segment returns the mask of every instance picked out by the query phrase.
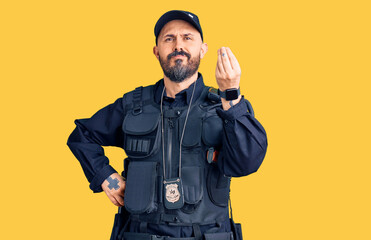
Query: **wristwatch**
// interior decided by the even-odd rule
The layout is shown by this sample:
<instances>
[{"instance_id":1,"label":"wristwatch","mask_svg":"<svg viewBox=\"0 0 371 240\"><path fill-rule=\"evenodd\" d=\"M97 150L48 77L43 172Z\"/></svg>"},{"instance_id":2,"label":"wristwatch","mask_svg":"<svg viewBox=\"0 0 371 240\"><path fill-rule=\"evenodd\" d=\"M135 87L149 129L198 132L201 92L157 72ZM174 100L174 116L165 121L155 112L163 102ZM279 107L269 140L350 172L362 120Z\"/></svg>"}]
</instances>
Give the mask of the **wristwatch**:
<instances>
[{"instance_id":1,"label":"wristwatch","mask_svg":"<svg viewBox=\"0 0 371 240\"><path fill-rule=\"evenodd\" d=\"M218 88L218 93L220 97L226 99L228 101L234 100L238 98L240 94L240 86L237 90L236 88L227 89L224 91L220 91Z\"/></svg>"}]
</instances>

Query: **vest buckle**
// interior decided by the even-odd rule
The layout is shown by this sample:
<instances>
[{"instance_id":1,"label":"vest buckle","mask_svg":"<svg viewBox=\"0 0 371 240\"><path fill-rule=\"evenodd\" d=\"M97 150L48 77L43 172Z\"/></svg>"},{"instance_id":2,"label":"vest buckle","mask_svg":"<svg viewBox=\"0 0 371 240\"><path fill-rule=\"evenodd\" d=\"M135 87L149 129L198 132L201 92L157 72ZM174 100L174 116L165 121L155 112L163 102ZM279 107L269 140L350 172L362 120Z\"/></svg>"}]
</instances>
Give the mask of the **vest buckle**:
<instances>
[{"instance_id":1,"label":"vest buckle","mask_svg":"<svg viewBox=\"0 0 371 240\"><path fill-rule=\"evenodd\" d=\"M134 107L132 111L133 115L138 115L142 113L142 107L141 106L138 106Z\"/></svg>"}]
</instances>

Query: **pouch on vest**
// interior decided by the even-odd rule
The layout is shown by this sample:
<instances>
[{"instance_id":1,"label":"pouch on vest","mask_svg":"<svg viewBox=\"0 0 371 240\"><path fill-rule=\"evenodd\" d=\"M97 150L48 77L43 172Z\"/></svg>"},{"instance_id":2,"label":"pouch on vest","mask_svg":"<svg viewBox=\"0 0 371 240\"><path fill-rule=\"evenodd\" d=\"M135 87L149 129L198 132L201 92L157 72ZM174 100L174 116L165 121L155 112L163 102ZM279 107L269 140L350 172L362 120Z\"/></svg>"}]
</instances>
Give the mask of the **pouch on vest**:
<instances>
[{"instance_id":1,"label":"pouch on vest","mask_svg":"<svg viewBox=\"0 0 371 240\"><path fill-rule=\"evenodd\" d=\"M181 209L185 212L192 212L197 208L203 197L203 170L201 167L193 166L183 166L182 169L182 177L184 197L184 201L185 203L183 208Z\"/></svg>"},{"instance_id":2,"label":"pouch on vest","mask_svg":"<svg viewBox=\"0 0 371 240\"><path fill-rule=\"evenodd\" d=\"M134 214L149 213L153 212L157 210L156 195L157 164L156 162L131 161L129 165L127 173L126 186L124 200L124 206L130 213Z\"/></svg>"},{"instance_id":3,"label":"pouch on vest","mask_svg":"<svg viewBox=\"0 0 371 240\"><path fill-rule=\"evenodd\" d=\"M201 118L200 118L189 116L186 126L183 139L182 142L182 146L190 148L196 147L201 145L200 139L201 141L202 123ZM185 118L180 118L179 121L179 131L178 136L180 141L182 134L183 129L185 120Z\"/></svg>"},{"instance_id":4,"label":"pouch on vest","mask_svg":"<svg viewBox=\"0 0 371 240\"><path fill-rule=\"evenodd\" d=\"M203 120L202 125L202 139L204 143L208 146L216 147L220 147L222 144L223 123L222 119L217 115L211 115Z\"/></svg>"},{"instance_id":5,"label":"pouch on vest","mask_svg":"<svg viewBox=\"0 0 371 240\"><path fill-rule=\"evenodd\" d=\"M211 200L215 205L219 206L224 207L228 206L229 192L230 182L230 178L225 176L221 173L216 165L217 164L211 164L211 168L209 170L207 178L207 188L209 196Z\"/></svg>"},{"instance_id":6,"label":"pouch on vest","mask_svg":"<svg viewBox=\"0 0 371 240\"><path fill-rule=\"evenodd\" d=\"M160 113L146 113L144 112L138 115L133 115L131 111L126 115L122 125L122 129L125 134L125 144L124 148L126 153L128 157L133 158L142 158L147 157L151 155L159 149L160 143L161 128L159 127L160 121Z\"/></svg>"}]
</instances>

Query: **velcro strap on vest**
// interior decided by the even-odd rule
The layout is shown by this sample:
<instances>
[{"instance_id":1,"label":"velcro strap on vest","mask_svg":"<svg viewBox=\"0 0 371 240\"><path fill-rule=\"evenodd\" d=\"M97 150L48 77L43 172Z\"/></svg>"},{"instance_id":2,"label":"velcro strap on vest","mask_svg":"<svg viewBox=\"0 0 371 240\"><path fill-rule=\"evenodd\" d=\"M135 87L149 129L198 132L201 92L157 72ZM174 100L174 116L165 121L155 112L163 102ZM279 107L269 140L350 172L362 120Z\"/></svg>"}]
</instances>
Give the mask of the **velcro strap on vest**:
<instances>
[{"instance_id":1,"label":"velcro strap on vest","mask_svg":"<svg viewBox=\"0 0 371 240\"><path fill-rule=\"evenodd\" d=\"M200 228L200 226L199 225L194 223L193 225L192 223L193 232L196 240L202 240L202 234Z\"/></svg>"},{"instance_id":2,"label":"velcro strap on vest","mask_svg":"<svg viewBox=\"0 0 371 240\"><path fill-rule=\"evenodd\" d=\"M133 93L133 110L132 108L133 115L137 115L141 113L142 111L142 89L143 87L141 86L136 88Z\"/></svg>"}]
</instances>

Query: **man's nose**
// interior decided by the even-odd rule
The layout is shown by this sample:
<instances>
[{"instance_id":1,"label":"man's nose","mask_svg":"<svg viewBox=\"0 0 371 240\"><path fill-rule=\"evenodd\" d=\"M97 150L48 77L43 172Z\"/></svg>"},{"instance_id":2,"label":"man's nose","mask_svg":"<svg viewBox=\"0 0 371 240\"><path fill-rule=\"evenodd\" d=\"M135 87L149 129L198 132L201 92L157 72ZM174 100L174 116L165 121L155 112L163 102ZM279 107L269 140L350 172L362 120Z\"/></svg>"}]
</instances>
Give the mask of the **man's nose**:
<instances>
[{"instance_id":1,"label":"man's nose","mask_svg":"<svg viewBox=\"0 0 371 240\"><path fill-rule=\"evenodd\" d=\"M178 51L179 52L184 50L183 47L183 41L178 39L175 40L174 51Z\"/></svg>"}]
</instances>

